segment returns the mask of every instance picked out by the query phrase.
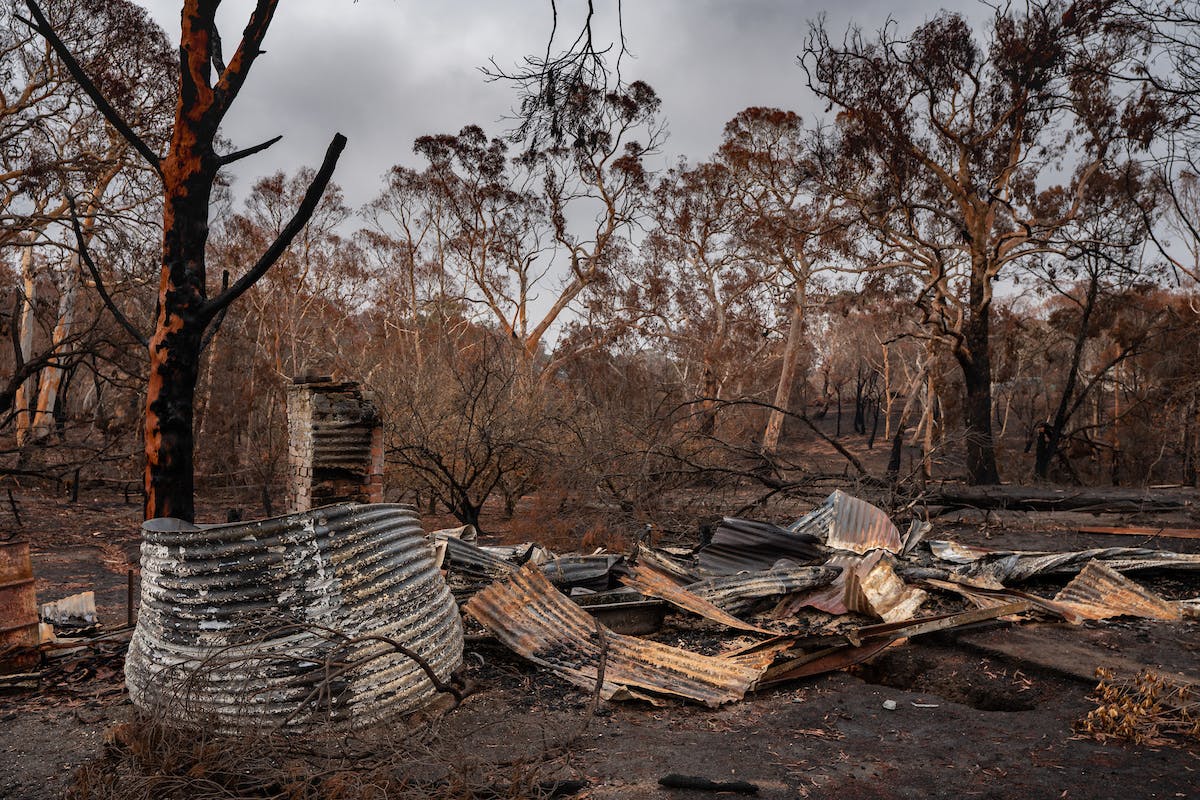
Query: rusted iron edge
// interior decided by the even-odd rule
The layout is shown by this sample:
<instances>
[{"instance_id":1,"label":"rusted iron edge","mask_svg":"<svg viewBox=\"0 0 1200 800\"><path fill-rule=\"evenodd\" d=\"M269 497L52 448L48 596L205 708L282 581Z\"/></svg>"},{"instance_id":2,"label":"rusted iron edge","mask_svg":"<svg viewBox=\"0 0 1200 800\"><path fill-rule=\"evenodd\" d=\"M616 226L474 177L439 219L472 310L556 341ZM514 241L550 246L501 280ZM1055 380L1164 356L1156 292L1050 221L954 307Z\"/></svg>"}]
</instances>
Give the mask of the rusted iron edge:
<instances>
[{"instance_id":1,"label":"rusted iron edge","mask_svg":"<svg viewBox=\"0 0 1200 800\"><path fill-rule=\"evenodd\" d=\"M1095 526L1084 526L1076 529L1077 533L1084 534L1092 534L1142 536L1152 538L1159 538L1200 539L1200 529L1190 529L1159 527L1141 527L1133 526L1117 527Z\"/></svg>"}]
</instances>

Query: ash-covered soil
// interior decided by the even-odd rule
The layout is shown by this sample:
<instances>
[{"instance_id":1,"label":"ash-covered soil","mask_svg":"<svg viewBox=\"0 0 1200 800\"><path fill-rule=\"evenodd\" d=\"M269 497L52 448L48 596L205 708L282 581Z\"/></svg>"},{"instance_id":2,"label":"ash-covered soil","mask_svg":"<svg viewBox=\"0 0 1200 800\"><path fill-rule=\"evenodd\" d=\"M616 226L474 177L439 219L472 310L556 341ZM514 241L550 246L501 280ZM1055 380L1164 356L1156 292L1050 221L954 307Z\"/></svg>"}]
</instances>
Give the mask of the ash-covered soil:
<instances>
[{"instance_id":1,"label":"ash-covered soil","mask_svg":"<svg viewBox=\"0 0 1200 800\"><path fill-rule=\"evenodd\" d=\"M1073 726L1091 707L1093 683L1058 669L982 650L976 640L1004 638L1003 624L983 628L928 636L895 646L867 664L750 696L714 710L670 701L659 707L640 702L595 704L590 691L569 684L484 637L470 638L463 673L474 691L461 706L437 720L434 741L453 742L457 748L507 764L532 764L544 778L581 778L590 782L579 798L701 798L711 793L662 789L657 780L671 772L755 783L762 798L1193 798L1200 783L1200 754L1194 741L1154 747L1092 741L1077 734ZM119 637L85 657L68 658L47 669L40 689L0 695L0 798L60 798L78 766L101 755L104 730L132 713L123 691ZM21 496L22 534L31 541L39 597L42 601L93 588L101 620L110 630L125 622L127 572L136 565L138 508L113 498L69 504L53 498ZM1093 515L956 515L936 522L932 537L1003 549L1073 550L1101 546L1145 546L1199 552L1200 541L1075 534L1080 524L1146 524L1145 520L1097 518ZM1084 653L1109 653L1168 672L1184 672L1199 680L1200 622L1160 623L1116 619L1077 626L1039 625L1033 632L1050 652L1069 643ZM672 614L658 640L712 652L727 648L738 636ZM1172 598L1200 596L1200 576L1138 577L1140 581ZM1027 588L1047 596L1057 590L1052 582ZM215 503L208 516L223 519L223 509ZM1189 526L1179 520L1154 524Z\"/></svg>"}]
</instances>

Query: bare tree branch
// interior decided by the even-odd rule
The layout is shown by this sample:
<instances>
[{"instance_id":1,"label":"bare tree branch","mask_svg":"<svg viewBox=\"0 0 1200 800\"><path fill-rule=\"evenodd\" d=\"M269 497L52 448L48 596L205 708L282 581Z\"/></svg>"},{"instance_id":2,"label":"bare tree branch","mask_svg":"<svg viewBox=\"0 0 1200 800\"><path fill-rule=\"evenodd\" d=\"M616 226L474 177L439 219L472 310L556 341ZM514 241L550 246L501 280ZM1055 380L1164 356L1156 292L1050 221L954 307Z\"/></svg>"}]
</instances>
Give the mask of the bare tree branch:
<instances>
[{"instance_id":1,"label":"bare tree branch","mask_svg":"<svg viewBox=\"0 0 1200 800\"><path fill-rule=\"evenodd\" d=\"M72 228L75 235L79 254L93 278L97 292L105 305L119 324L138 342L144 347L149 347L149 339L134 326L114 302L106 289L101 275L88 250L85 237L79 221L73 198L68 198Z\"/></svg>"},{"instance_id":2,"label":"bare tree branch","mask_svg":"<svg viewBox=\"0 0 1200 800\"><path fill-rule=\"evenodd\" d=\"M223 166L225 166L268 149L284 137L279 135L261 143L220 157L218 162Z\"/></svg>"},{"instance_id":3,"label":"bare tree branch","mask_svg":"<svg viewBox=\"0 0 1200 800\"><path fill-rule=\"evenodd\" d=\"M34 0L26 0L26 4L35 21L17 16L21 21L46 39L82 89L92 100L97 108L108 121L134 149L138 151L154 170L162 177L161 159L124 120L82 68L63 41L59 38Z\"/></svg>"},{"instance_id":4,"label":"bare tree branch","mask_svg":"<svg viewBox=\"0 0 1200 800\"><path fill-rule=\"evenodd\" d=\"M201 318L210 320L245 292L264 275L285 251L295 237L306 225L332 176L338 160L347 142L347 138L338 132L332 139L320 168L307 189L298 209L257 263L234 284L206 303L199 313Z\"/></svg>"}]
</instances>

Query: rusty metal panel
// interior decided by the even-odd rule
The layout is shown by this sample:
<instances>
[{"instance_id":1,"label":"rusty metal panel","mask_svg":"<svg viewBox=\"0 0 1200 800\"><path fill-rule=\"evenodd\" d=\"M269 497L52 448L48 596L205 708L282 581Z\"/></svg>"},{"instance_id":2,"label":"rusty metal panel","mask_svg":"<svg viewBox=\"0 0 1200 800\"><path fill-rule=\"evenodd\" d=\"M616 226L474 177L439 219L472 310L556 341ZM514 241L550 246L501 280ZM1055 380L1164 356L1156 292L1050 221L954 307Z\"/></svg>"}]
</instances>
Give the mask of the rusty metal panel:
<instances>
[{"instance_id":1,"label":"rusty metal panel","mask_svg":"<svg viewBox=\"0 0 1200 800\"><path fill-rule=\"evenodd\" d=\"M1101 561L1118 572L1150 570L1169 570L1192 571L1200 570L1200 554L1188 554L1142 548L1127 548L1113 547L1061 553L1019 552L995 552L953 569L950 579L996 588L1010 582L1018 583L1040 575L1077 573L1093 560Z\"/></svg>"},{"instance_id":2,"label":"rusty metal panel","mask_svg":"<svg viewBox=\"0 0 1200 800\"><path fill-rule=\"evenodd\" d=\"M850 610L865 614L878 616L886 622L894 622L911 619L927 597L927 592L908 584L896 574L890 561L881 557L868 567L861 565L857 568L849 570L846 581L845 604Z\"/></svg>"},{"instance_id":3,"label":"rusty metal panel","mask_svg":"<svg viewBox=\"0 0 1200 800\"><path fill-rule=\"evenodd\" d=\"M683 588L731 614L748 612L760 599L796 593L828 585L838 576L841 570L833 566L804 566L800 567L775 568L759 572L705 579L688 585Z\"/></svg>"},{"instance_id":4,"label":"rusty metal panel","mask_svg":"<svg viewBox=\"0 0 1200 800\"><path fill-rule=\"evenodd\" d=\"M709 657L654 642L613 633L594 621L584 610L557 591L538 567L527 564L508 578L499 580L475 595L467 604L464 610L494 633L503 643L527 659L556 671L569 681L588 689L595 687L603 663L601 695L607 699L624 691L646 692L683 698L713 707L742 698L763 671L730 659Z\"/></svg>"},{"instance_id":5,"label":"rusty metal panel","mask_svg":"<svg viewBox=\"0 0 1200 800\"><path fill-rule=\"evenodd\" d=\"M824 541L825 545L832 548L863 554L875 549L880 549L895 553L899 552L902 546L900 533L887 515L874 505L836 489L823 504L789 527L793 532L810 534Z\"/></svg>"},{"instance_id":6,"label":"rusty metal panel","mask_svg":"<svg viewBox=\"0 0 1200 800\"><path fill-rule=\"evenodd\" d=\"M660 598L679 608L735 629L773 635L778 633L741 620L703 598L682 587L670 576L660 571L648 563L639 563L631 568L630 573L622 578L623 583L647 595Z\"/></svg>"},{"instance_id":7,"label":"rusty metal panel","mask_svg":"<svg viewBox=\"0 0 1200 800\"><path fill-rule=\"evenodd\" d=\"M803 564L824 561L825 555L816 536L806 533L798 533L769 523L726 517L714 533L711 543L699 551L699 565L701 572L711 575L728 575L743 571L759 571L771 568L780 559L790 559Z\"/></svg>"},{"instance_id":8,"label":"rusty metal panel","mask_svg":"<svg viewBox=\"0 0 1200 800\"><path fill-rule=\"evenodd\" d=\"M32 572L28 543L23 541L0 542L0 672L13 671L20 672L36 664L40 656L37 651L39 643L39 621L34 578Z\"/></svg>"},{"instance_id":9,"label":"rusty metal panel","mask_svg":"<svg viewBox=\"0 0 1200 800\"><path fill-rule=\"evenodd\" d=\"M409 506L341 504L271 519L226 525L196 526L172 519L151 520L143 526L141 611L126 661L127 686L136 705L200 720L224 730L317 724L352 726L376 721L423 706L438 690L421 665L392 644L396 643L422 659L441 682L462 662L462 626L454 600L434 564L433 546L422 531L416 511Z\"/></svg>"},{"instance_id":10,"label":"rusty metal panel","mask_svg":"<svg viewBox=\"0 0 1200 800\"><path fill-rule=\"evenodd\" d=\"M1088 619L1104 619L1120 616L1126 616L1175 621L1180 620L1183 616L1179 608L1099 561L1091 561L1054 598L1055 602L1066 605Z\"/></svg>"}]
</instances>

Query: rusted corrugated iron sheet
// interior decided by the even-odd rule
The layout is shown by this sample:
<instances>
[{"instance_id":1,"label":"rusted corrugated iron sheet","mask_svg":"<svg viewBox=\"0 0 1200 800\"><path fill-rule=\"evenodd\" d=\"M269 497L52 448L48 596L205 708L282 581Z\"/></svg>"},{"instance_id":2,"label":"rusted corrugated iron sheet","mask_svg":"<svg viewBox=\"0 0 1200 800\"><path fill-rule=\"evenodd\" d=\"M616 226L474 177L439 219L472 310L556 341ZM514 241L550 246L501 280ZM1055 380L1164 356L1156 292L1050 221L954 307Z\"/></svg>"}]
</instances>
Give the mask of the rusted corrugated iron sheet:
<instances>
[{"instance_id":1,"label":"rusted corrugated iron sheet","mask_svg":"<svg viewBox=\"0 0 1200 800\"><path fill-rule=\"evenodd\" d=\"M39 621L34 578L32 572L28 543L24 541L0 542L0 672L21 672L36 664L40 657L37 648L39 644Z\"/></svg>"},{"instance_id":2,"label":"rusted corrugated iron sheet","mask_svg":"<svg viewBox=\"0 0 1200 800\"><path fill-rule=\"evenodd\" d=\"M732 659L707 657L655 642L613 633L600 626L584 610L557 591L542 572L533 565L526 565L506 579L500 580L476 594L464 609L517 653L534 662L553 669L569 681L589 689L595 686L603 662L602 697L609 698L625 689L680 697L713 707L742 698L762 672Z\"/></svg>"},{"instance_id":3,"label":"rusted corrugated iron sheet","mask_svg":"<svg viewBox=\"0 0 1200 800\"><path fill-rule=\"evenodd\" d=\"M951 541L931 540L927 543L932 554L939 560L957 564L966 564L988 555L996 553L996 550L967 545Z\"/></svg>"},{"instance_id":4,"label":"rusted corrugated iron sheet","mask_svg":"<svg viewBox=\"0 0 1200 800\"><path fill-rule=\"evenodd\" d=\"M996 552L978 558L951 571L950 579L998 589L1008 583L1018 583L1040 575L1076 573L1093 560L1101 561L1118 572L1153 570L1174 570L1193 571L1200 570L1200 554L1189 554L1140 548L1125 548L1113 547L1062 553Z\"/></svg>"},{"instance_id":5,"label":"rusted corrugated iron sheet","mask_svg":"<svg viewBox=\"0 0 1200 800\"><path fill-rule=\"evenodd\" d=\"M694 582L701 577L691 568L669 553L649 547L643 544L639 544L636 549L635 561L640 564L645 564L657 571L670 576L681 585Z\"/></svg>"},{"instance_id":6,"label":"rusted corrugated iron sheet","mask_svg":"<svg viewBox=\"0 0 1200 800\"><path fill-rule=\"evenodd\" d=\"M760 688L844 668L865 661L887 647L907 638L960 627L987 620L1028 611L1032 605L1029 601L1019 600L995 607L868 626L838 634L796 640L791 646L796 650L809 650L796 658L782 660L768 668L759 682Z\"/></svg>"},{"instance_id":7,"label":"rusted corrugated iron sheet","mask_svg":"<svg viewBox=\"0 0 1200 800\"><path fill-rule=\"evenodd\" d=\"M881 558L868 568L850 569L846 579L846 605L850 610L865 614L878 616L886 622L894 622L911 619L927 597L927 592L908 584L896 574L890 561L885 558Z\"/></svg>"},{"instance_id":8,"label":"rusted corrugated iron sheet","mask_svg":"<svg viewBox=\"0 0 1200 800\"><path fill-rule=\"evenodd\" d=\"M858 571L868 571L882 558L884 551L877 550L864 556L843 554L830 557L825 565L831 567L838 567L841 571L829 585L811 592L798 593L781 601L772 614L775 618L784 619L795 615L803 608L809 607L835 615L841 615L849 613L851 609L847 606L847 584L850 573Z\"/></svg>"},{"instance_id":9,"label":"rusted corrugated iron sheet","mask_svg":"<svg viewBox=\"0 0 1200 800\"><path fill-rule=\"evenodd\" d=\"M462 627L454 600L434 565L432 544L423 533L415 510L409 506L343 504L261 521L215 526L195 526L173 519L153 519L143 526L141 611L126 661L126 680L135 704L230 730L304 724L357 725L376 721L423 706L437 691L422 666L383 640L395 642L420 657L441 682L462 662Z\"/></svg>"},{"instance_id":10,"label":"rusted corrugated iron sheet","mask_svg":"<svg viewBox=\"0 0 1200 800\"><path fill-rule=\"evenodd\" d=\"M824 542L827 547L863 554L875 549L882 549L896 554L901 548L901 538L897 528L882 510L865 501L847 494L840 490L835 490L822 505L789 527L793 532L813 535Z\"/></svg>"},{"instance_id":11,"label":"rusted corrugated iron sheet","mask_svg":"<svg viewBox=\"0 0 1200 800\"><path fill-rule=\"evenodd\" d=\"M613 587L614 581L612 574L613 568L624 560L624 556L611 554L583 556L564 556L552 559L539 566L553 584L564 590L579 587L597 591L602 591Z\"/></svg>"},{"instance_id":12,"label":"rusted corrugated iron sheet","mask_svg":"<svg viewBox=\"0 0 1200 800\"><path fill-rule=\"evenodd\" d=\"M831 583L840 574L840 569L832 566L806 566L802 567L776 568L758 572L706 579L683 587L689 592L732 614L742 613L751 610L758 601L764 598L781 596L814 589Z\"/></svg>"},{"instance_id":13,"label":"rusted corrugated iron sheet","mask_svg":"<svg viewBox=\"0 0 1200 800\"><path fill-rule=\"evenodd\" d=\"M1085 619L1068 605L1010 588L990 589L935 579L929 579L924 582L936 588L959 594L979 608L995 608L1009 603L1023 600L1044 611L1057 616L1072 624L1081 624Z\"/></svg>"},{"instance_id":14,"label":"rusted corrugated iron sheet","mask_svg":"<svg viewBox=\"0 0 1200 800\"><path fill-rule=\"evenodd\" d=\"M710 575L728 575L743 571L759 571L771 568L777 561L787 558L803 564L825 561L825 555L816 536L805 533L799 533L768 523L726 517L714 533L711 543L698 552L700 571Z\"/></svg>"},{"instance_id":15,"label":"rusted corrugated iron sheet","mask_svg":"<svg viewBox=\"0 0 1200 800\"><path fill-rule=\"evenodd\" d=\"M1099 561L1091 561L1055 596L1055 602L1069 606L1088 619L1104 619L1120 616L1127 616L1151 619L1177 621L1183 617L1179 608Z\"/></svg>"},{"instance_id":16,"label":"rusted corrugated iron sheet","mask_svg":"<svg viewBox=\"0 0 1200 800\"><path fill-rule=\"evenodd\" d=\"M622 582L644 594L660 598L679 608L735 629L773 635L777 633L743 621L677 584L672 577L659 571L648 563L640 562L631 568L628 575L622 576Z\"/></svg>"},{"instance_id":17,"label":"rusted corrugated iron sheet","mask_svg":"<svg viewBox=\"0 0 1200 800\"><path fill-rule=\"evenodd\" d=\"M470 541L450 535L444 535L444 530L435 533L437 540L446 544L446 558L452 571L458 571L471 575L488 578L492 578L509 573L514 569L515 565L484 550Z\"/></svg>"}]
</instances>

